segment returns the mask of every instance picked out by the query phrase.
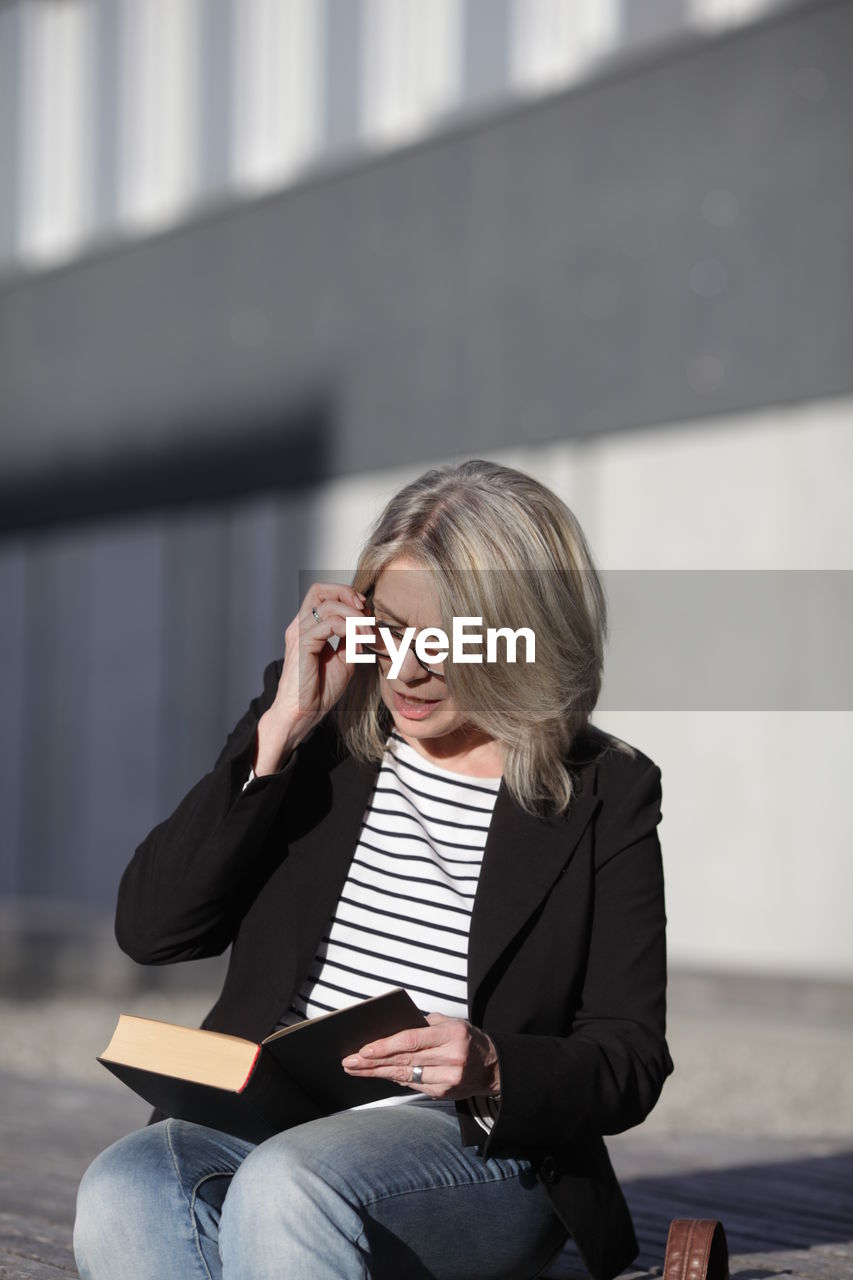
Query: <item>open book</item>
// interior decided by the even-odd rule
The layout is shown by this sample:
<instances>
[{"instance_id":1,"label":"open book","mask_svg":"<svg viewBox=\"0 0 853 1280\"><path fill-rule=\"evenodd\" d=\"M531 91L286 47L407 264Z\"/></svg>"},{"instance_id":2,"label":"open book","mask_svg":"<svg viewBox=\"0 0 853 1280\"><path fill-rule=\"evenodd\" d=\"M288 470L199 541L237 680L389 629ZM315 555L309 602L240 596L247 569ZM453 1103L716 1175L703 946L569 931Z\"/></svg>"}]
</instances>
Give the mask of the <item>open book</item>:
<instances>
[{"instance_id":1,"label":"open book","mask_svg":"<svg viewBox=\"0 0 853 1280\"><path fill-rule=\"evenodd\" d=\"M398 988L356 1004L276 1031L258 1045L240 1037L122 1014L110 1042L98 1060L139 1095L167 1115L212 1127L255 1143L294 1125L399 1093L402 1086L389 1080L348 1077L340 1060L370 1042L405 1029L428 1025L407 993Z\"/></svg>"}]
</instances>

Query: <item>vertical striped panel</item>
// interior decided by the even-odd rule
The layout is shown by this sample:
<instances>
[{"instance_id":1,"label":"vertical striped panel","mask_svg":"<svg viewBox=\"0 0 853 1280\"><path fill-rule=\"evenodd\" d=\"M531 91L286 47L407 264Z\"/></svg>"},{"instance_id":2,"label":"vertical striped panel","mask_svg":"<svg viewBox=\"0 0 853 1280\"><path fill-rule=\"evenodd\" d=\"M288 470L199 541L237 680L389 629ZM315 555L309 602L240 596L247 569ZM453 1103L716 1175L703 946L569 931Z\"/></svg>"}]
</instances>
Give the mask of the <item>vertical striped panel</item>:
<instances>
[{"instance_id":1,"label":"vertical striped panel","mask_svg":"<svg viewBox=\"0 0 853 1280\"><path fill-rule=\"evenodd\" d=\"M0 896L85 903L112 909L119 877L137 844L212 764L228 732L260 689L264 666L283 652L284 631L299 605L299 569L310 561L311 495L263 497L235 507L191 509L178 516L157 515L61 531L38 540L5 542L0 549L0 698L4 710L0 722Z\"/></svg>"},{"instance_id":2,"label":"vertical striped panel","mask_svg":"<svg viewBox=\"0 0 853 1280\"><path fill-rule=\"evenodd\" d=\"M180 214L190 202L196 187L198 115L199 0L121 0L120 73L120 221L142 230L168 222Z\"/></svg>"},{"instance_id":3,"label":"vertical striped panel","mask_svg":"<svg viewBox=\"0 0 853 1280\"><path fill-rule=\"evenodd\" d=\"M280 496L262 497L235 509L228 519L227 538L228 570L228 591L226 640L227 702L218 741L224 742L224 734L244 712L250 699L261 692L263 671L267 664L284 653L284 631L301 604L300 573L311 561L316 519L316 489Z\"/></svg>"},{"instance_id":4,"label":"vertical striped panel","mask_svg":"<svg viewBox=\"0 0 853 1280\"><path fill-rule=\"evenodd\" d=\"M736 25L757 19L770 10L778 6L780 0L689 0L688 6L690 19L695 26L712 31Z\"/></svg>"},{"instance_id":5,"label":"vertical striped panel","mask_svg":"<svg viewBox=\"0 0 853 1280\"><path fill-rule=\"evenodd\" d=\"M428 6L417 0L365 0L362 118L367 137L383 143L400 141L425 129L435 118L457 101L461 87L462 11L460 0L432 0Z\"/></svg>"},{"instance_id":6,"label":"vertical striped panel","mask_svg":"<svg viewBox=\"0 0 853 1280\"><path fill-rule=\"evenodd\" d=\"M0 183L0 270L17 256L17 220L19 149L21 9L19 5L0 5L0 172L2 176Z\"/></svg>"},{"instance_id":7,"label":"vertical striped panel","mask_svg":"<svg viewBox=\"0 0 853 1280\"><path fill-rule=\"evenodd\" d=\"M95 11L92 0L31 0L22 8L22 90L20 131L19 254L38 261L49 261L69 255L86 236L92 216L94 109L94 57Z\"/></svg>"},{"instance_id":8,"label":"vertical striped panel","mask_svg":"<svg viewBox=\"0 0 853 1280\"><path fill-rule=\"evenodd\" d=\"M242 506L229 516L227 523L227 584L228 596L226 626L223 638L226 646L227 698L224 713L227 728L231 727L246 708L251 697L261 692L263 671L266 665L283 652L284 631L292 615L282 608L282 588L288 578L289 541L282 536L282 515L275 497L269 496Z\"/></svg>"},{"instance_id":9,"label":"vertical striped panel","mask_svg":"<svg viewBox=\"0 0 853 1280\"><path fill-rule=\"evenodd\" d=\"M119 125L118 110L120 98L119 76L120 72L120 0L99 0L96 11L96 24L94 36L94 94L95 100L94 149L93 232L109 234L117 223L119 206Z\"/></svg>"},{"instance_id":10,"label":"vertical striped panel","mask_svg":"<svg viewBox=\"0 0 853 1280\"><path fill-rule=\"evenodd\" d=\"M25 714L21 737L23 771L22 782L21 862L17 888L24 898L79 900L81 873L89 859L84 820L87 787L91 786L88 724L93 682L91 615L91 560L88 533L64 534L34 543L27 570L28 585L27 642L24 666Z\"/></svg>"},{"instance_id":11,"label":"vertical striped panel","mask_svg":"<svg viewBox=\"0 0 853 1280\"><path fill-rule=\"evenodd\" d=\"M511 0L465 0L463 43L463 90L466 101L473 103L489 99L506 92L509 86L510 62L510 14Z\"/></svg>"},{"instance_id":12,"label":"vertical striped panel","mask_svg":"<svg viewBox=\"0 0 853 1280\"><path fill-rule=\"evenodd\" d=\"M561 0L512 0L512 77L514 86L521 91L541 91L576 78L591 69L597 58L611 51L618 40L620 9L619 0L574 0L570 5Z\"/></svg>"},{"instance_id":13,"label":"vertical striped panel","mask_svg":"<svg viewBox=\"0 0 853 1280\"><path fill-rule=\"evenodd\" d=\"M232 41L233 11L238 0L204 0L200 15L200 112L198 124L198 190L200 195L220 193L230 185L230 142L234 104Z\"/></svg>"},{"instance_id":14,"label":"vertical striped panel","mask_svg":"<svg viewBox=\"0 0 853 1280\"><path fill-rule=\"evenodd\" d=\"M362 29L364 21L364 0L326 0L326 29L323 77L324 81L324 143L328 149L357 143L360 134L361 62Z\"/></svg>"},{"instance_id":15,"label":"vertical striped panel","mask_svg":"<svg viewBox=\"0 0 853 1280\"><path fill-rule=\"evenodd\" d=\"M322 0L242 0L234 9L233 47L234 57L234 112L232 142L232 178L237 187L253 189L277 184L316 153L322 133L322 57L324 46L325 6Z\"/></svg>"},{"instance_id":16,"label":"vertical striped panel","mask_svg":"<svg viewBox=\"0 0 853 1280\"><path fill-rule=\"evenodd\" d=\"M165 524L163 624L160 633L163 701L159 758L161 809L167 814L198 777L212 766L222 742L222 726L225 721L226 671L225 649L228 563L226 534L221 512L189 510Z\"/></svg>"},{"instance_id":17,"label":"vertical striped panel","mask_svg":"<svg viewBox=\"0 0 853 1280\"><path fill-rule=\"evenodd\" d=\"M684 26L687 20L689 5L688 0L655 0L654 5L645 0L622 0L622 43L627 47L648 44L676 35Z\"/></svg>"},{"instance_id":18,"label":"vertical striped panel","mask_svg":"<svg viewBox=\"0 0 853 1280\"><path fill-rule=\"evenodd\" d=\"M23 747L25 728L25 718L31 714L24 678L26 649L28 642L27 619L27 577L29 556L27 541L7 541L0 546L0 705L0 717L0 896L12 895L18 890L23 836L23 798L22 791L25 768Z\"/></svg>"},{"instance_id":19,"label":"vertical striped panel","mask_svg":"<svg viewBox=\"0 0 853 1280\"><path fill-rule=\"evenodd\" d=\"M112 909L120 874L139 841L164 817L159 790L159 761L163 750L162 693L165 657L162 646L165 539L161 520L148 519L129 525L100 526L89 544L90 571L88 657L92 673L86 711L85 751L87 758L86 783L82 820L84 856L78 871L77 899Z\"/></svg>"}]
</instances>

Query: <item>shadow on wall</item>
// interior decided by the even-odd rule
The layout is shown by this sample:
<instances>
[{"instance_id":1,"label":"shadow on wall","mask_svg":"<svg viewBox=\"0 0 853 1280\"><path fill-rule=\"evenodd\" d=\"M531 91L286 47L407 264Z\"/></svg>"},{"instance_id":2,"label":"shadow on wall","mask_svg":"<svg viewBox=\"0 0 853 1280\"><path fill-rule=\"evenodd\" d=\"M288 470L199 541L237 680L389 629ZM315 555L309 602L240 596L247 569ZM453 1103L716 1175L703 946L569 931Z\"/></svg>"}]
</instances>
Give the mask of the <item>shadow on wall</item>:
<instances>
[{"instance_id":1,"label":"shadow on wall","mask_svg":"<svg viewBox=\"0 0 853 1280\"><path fill-rule=\"evenodd\" d=\"M330 410L322 398L314 397L284 413L278 412L261 422L255 415L244 430L233 422L231 431L219 438L190 441L176 427L174 435L184 443L154 450L141 449L101 462L57 464L38 469L30 478L16 477L14 483L0 484L0 535L17 534L143 513L183 510L198 504L225 503L262 493L298 491L318 484L329 475Z\"/></svg>"}]
</instances>

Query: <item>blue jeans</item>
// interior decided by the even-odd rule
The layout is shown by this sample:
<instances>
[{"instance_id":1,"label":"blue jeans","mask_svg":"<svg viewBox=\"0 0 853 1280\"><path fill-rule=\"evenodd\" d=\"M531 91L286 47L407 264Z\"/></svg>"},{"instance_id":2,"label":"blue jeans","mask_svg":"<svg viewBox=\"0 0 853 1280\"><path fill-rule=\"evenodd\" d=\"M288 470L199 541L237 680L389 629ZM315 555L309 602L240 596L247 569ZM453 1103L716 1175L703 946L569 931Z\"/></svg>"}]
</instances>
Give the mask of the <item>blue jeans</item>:
<instances>
[{"instance_id":1,"label":"blue jeans","mask_svg":"<svg viewBox=\"0 0 853 1280\"><path fill-rule=\"evenodd\" d=\"M474 1147L463 1147L454 1112L422 1105L406 1104L339 1114L293 1128L256 1146L211 1129L178 1120L165 1120L120 1139L95 1159L80 1182L74 1237L75 1256L82 1280L387 1280L529 1279L546 1267L568 1235L535 1180L528 1161L479 1157Z\"/></svg>"}]
</instances>

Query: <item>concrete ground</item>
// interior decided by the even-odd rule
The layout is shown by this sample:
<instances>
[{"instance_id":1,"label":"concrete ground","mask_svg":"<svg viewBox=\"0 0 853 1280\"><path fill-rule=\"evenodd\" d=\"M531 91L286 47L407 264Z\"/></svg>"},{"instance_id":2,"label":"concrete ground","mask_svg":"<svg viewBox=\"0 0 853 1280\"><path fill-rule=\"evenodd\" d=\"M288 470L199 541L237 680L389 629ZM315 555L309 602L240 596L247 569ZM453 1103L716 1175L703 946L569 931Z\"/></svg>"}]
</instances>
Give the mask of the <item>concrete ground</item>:
<instances>
[{"instance_id":1,"label":"concrete ground","mask_svg":"<svg viewBox=\"0 0 853 1280\"><path fill-rule=\"evenodd\" d=\"M643 1126L643 1132L662 1136L696 1132L762 1137L853 1137L853 997L848 987L792 987L788 994L774 983L732 982L730 995L723 982L675 976L670 983L668 1041L676 1070L666 1083L660 1102ZM66 994L23 1001L0 997L0 1071L23 1076L57 1076L69 1081L92 1084L122 1095L126 1090L94 1059L107 1045L120 1011L197 1026L214 999L215 991L159 992L123 996Z\"/></svg>"},{"instance_id":2,"label":"concrete ground","mask_svg":"<svg viewBox=\"0 0 853 1280\"><path fill-rule=\"evenodd\" d=\"M669 1218L681 1216L721 1217L728 1228L734 1280L762 1280L781 1273L817 1280L853 1279L853 991L842 987L711 981L682 976L671 981L669 1041L676 1068L655 1111L640 1129L607 1140L634 1215L642 1250L633 1274L653 1275L660 1270ZM75 1274L69 1245L76 1181L99 1149L145 1122L149 1109L94 1060L108 1041L120 1011L198 1025L214 993L195 990L116 996L66 994L23 1001L0 997L0 1139L5 1154L0 1163L0 1276L5 1280L42 1280ZM585 1274L570 1250L548 1273L555 1277Z\"/></svg>"}]
</instances>

